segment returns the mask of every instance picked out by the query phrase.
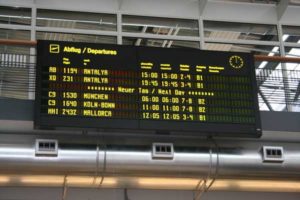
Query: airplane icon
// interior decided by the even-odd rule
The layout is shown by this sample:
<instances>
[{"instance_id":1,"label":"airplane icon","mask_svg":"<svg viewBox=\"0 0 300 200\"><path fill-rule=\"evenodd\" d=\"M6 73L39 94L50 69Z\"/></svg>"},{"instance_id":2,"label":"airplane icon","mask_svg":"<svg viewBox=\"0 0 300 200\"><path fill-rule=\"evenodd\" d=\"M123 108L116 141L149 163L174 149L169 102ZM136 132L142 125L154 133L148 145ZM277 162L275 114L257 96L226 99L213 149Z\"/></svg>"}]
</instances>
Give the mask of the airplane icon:
<instances>
[{"instance_id":1,"label":"airplane icon","mask_svg":"<svg viewBox=\"0 0 300 200\"><path fill-rule=\"evenodd\" d=\"M50 44L49 48L49 52L52 53L59 53L60 51L60 46L57 44Z\"/></svg>"}]
</instances>

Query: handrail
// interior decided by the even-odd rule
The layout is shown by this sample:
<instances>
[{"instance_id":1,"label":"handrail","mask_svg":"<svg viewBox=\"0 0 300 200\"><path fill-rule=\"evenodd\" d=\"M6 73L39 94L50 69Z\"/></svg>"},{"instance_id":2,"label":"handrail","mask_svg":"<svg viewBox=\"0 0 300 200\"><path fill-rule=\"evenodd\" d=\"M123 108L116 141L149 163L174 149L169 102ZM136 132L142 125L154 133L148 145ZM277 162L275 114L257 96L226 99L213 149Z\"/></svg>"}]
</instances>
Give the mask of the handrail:
<instances>
[{"instance_id":1,"label":"handrail","mask_svg":"<svg viewBox=\"0 0 300 200\"><path fill-rule=\"evenodd\" d=\"M256 55L254 55L255 62L256 61L268 61L273 62L290 63L300 63L300 57L293 57L275 56L274 56ZM0 45L8 45L25 46L29 46L33 47L37 45L37 41L22 40L4 39L0 39Z\"/></svg>"},{"instance_id":2,"label":"handrail","mask_svg":"<svg viewBox=\"0 0 300 200\"><path fill-rule=\"evenodd\" d=\"M255 62L256 61L268 61L273 62L290 63L300 63L300 57L291 57L275 56L270 56L258 55L254 55Z\"/></svg>"},{"instance_id":3,"label":"handrail","mask_svg":"<svg viewBox=\"0 0 300 200\"><path fill-rule=\"evenodd\" d=\"M37 41L21 40L4 39L0 39L0 44L3 45L9 45L24 46L35 46L37 45Z\"/></svg>"}]
</instances>

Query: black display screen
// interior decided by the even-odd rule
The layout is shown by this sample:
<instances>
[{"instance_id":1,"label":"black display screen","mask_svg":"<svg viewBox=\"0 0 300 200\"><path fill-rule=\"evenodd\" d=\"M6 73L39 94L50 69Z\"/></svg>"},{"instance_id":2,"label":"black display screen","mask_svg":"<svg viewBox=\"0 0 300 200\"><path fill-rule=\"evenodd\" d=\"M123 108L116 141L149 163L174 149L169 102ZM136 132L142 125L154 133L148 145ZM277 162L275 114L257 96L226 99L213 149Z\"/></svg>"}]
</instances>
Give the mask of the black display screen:
<instances>
[{"instance_id":1,"label":"black display screen","mask_svg":"<svg viewBox=\"0 0 300 200\"><path fill-rule=\"evenodd\" d=\"M226 136L236 135L241 136L259 136L261 132L253 55L245 53L206 51L194 49L172 49L148 47L141 47L101 44L49 41L38 41L37 48L37 66L35 120L35 127L42 129L66 127L83 129L90 128L148 131L177 132L196 135L215 134Z\"/></svg>"}]
</instances>

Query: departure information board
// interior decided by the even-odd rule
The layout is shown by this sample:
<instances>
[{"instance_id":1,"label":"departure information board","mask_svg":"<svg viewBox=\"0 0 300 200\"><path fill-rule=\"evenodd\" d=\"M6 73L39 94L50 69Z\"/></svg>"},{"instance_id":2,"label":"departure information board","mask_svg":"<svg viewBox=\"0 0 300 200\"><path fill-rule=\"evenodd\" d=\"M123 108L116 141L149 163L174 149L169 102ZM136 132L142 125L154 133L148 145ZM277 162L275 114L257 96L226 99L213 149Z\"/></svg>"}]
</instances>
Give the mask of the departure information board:
<instances>
[{"instance_id":1,"label":"departure information board","mask_svg":"<svg viewBox=\"0 0 300 200\"><path fill-rule=\"evenodd\" d=\"M110 130L111 129L149 131L198 135L210 134L226 136L236 135L243 136L259 136L261 132L260 118L258 108L257 94L253 55L244 53L207 51L192 49L172 49L149 47L141 47L100 44L49 41L38 41L37 50L36 104L35 109L35 127L41 129L66 127L83 129L90 128Z\"/></svg>"}]
</instances>

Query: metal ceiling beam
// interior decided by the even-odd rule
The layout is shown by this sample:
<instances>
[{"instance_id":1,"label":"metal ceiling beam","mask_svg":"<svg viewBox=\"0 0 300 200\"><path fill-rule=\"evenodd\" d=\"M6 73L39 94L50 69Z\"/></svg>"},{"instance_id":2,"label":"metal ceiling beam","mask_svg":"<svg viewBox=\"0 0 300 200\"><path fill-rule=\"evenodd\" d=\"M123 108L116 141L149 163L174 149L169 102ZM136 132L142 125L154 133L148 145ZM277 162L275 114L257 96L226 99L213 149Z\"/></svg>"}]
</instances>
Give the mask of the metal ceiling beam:
<instances>
[{"instance_id":1,"label":"metal ceiling beam","mask_svg":"<svg viewBox=\"0 0 300 200\"><path fill-rule=\"evenodd\" d=\"M198 0L199 2L199 15L202 16L206 7L208 0Z\"/></svg>"},{"instance_id":2,"label":"metal ceiling beam","mask_svg":"<svg viewBox=\"0 0 300 200\"><path fill-rule=\"evenodd\" d=\"M247 4L236 2L210 1L208 0L184 0L186 1L178 0L158 0L146 1L134 0L99 0L95 1L91 0L87 0L83 4L81 0L64 0L66 1L56 0L49 1L41 0L36 0L35 4L28 0L29 1L13 0L15 1L0 0L0 4L3 6L15 6L32 7L34 6L39 9L54 9L70 11L105 13L115 14L119 12L123 14L148 16L159 17L171 17L187 19L193 19L197 20L199 17L199 7L203 12L203 19L207 20L224 21L233 21L250 23L275 24L277 23L277 10L282 10L278 13L284 14L281 22L295 25L299 25L299 8L296 6L288 6L288 12L285 12L285 7L277 6L273 4L265 4L257 3ZM284 4L284 0L281 0L280 5Z\"/></svg>"},{"instance_id":3,"label":"metal ceiling beam","mask_svg":"<svg viewBox=\"0 0 300 200\"><path fill-rule=\"evenodd\" d=\"M277 17L278 21L280 21L284 15L287 9L289 2L289 0L280 0L279 4L277 6Z\"/></svg>"},{"instance_id":4,"label":"metal ceiling beam","mask_svg":"<svg viewBox=\"0 0 300 200\"><path fill-rule=\"evenodd\" d=\"M55 9L75 11L81 10L79 11L110 13L115 13L121 11L123 14L138 15L160 17L169 17L195 19L199 19L199 1L191 0L154 0L150 1L130 0L124 1L121 7L121 10L119 10L120 5L117 0L96 0L98 1L86 0L84 5L81 0L67 0L63 1L59 0L46 1L38 0L36 4L37 8ZM212 19L226 21L237 21L237 20L245 22L273 23L274 25L276 22L276 6L269 4L243 4L236 2L227 2L217 1L201 0L201 10L203 10L203 18L208 19ZM253 15L253 11L258 14ZM0 0L1 3L5 0ZM218 12L214 11L218 10Z\"/></svg>"},{"instance_id":5,"label":"metal ceiling beam","mask_svg":"<svg viewBox=\"0 0 300 200\"><path fill-rule=\"evenodd\" d=\"M266 105L268 107L269 111L273 111L273 109L271 105L268 101L266 97L264 95L260 89L258 89L258 92L262 99Z\"/></svg>"},{"instance_id":6,"label":"metal ceiling beam","mask_svg":"<svg viewBox=\"0 0 300 200\"><path fill-rule=\"evenodd\" d=\"M119 10L121 10L123 5L123 0L118 0L118 6Z\"/></svg>"},{"instance_id":7,"label":"metal ceiling beam","mask_svg":"<svg viewBox=\"0 0 300 200\"><path fill-rule=\"evenodd\" d=\"M140 38L138 38L135 43L135 46L140 46L142 39ZM149 28L147 26L143 26L141 33L146 33L147 28Z\"/></svg>"},{"instance_id":8,"label":"metal ceiling beam","mask_svg":"<svg viewBox=\"0 0 300 200\"><path fill-rule=\"evenodd\" d=\"M222 1L209 1L205 9L203 17L204 20L224 21L231 22L243 22L248 23L269 24L277 24L277 19L276 6L272 4L250 3L246 4L246 3Z\"/></svg>"},{"instance_id":9,"label":"metal ceiling beam","mask_svg":"<svg viewBox=\"0 0 300 200\"><path fill-rule=\"evenodd\" d=\"M174 41L175 40L170 40L167 46L167 48L170 48L172 45ZM180 28L177 27L175 30L175 33L174 31L173 35L177 35L180 29Z\"/></svg>"},{"instance_id":10,"label":"metal ceiling beam","mask_svg":"<svg viewBox=\"0 0 300 200\"><path fill-rule=\"evenodd\" d=\"M295 103L298 99L300 95L300 81L299 81L296 91L295 98L294 96L294 101Z\"/></svg>"},{"instance_id":11,"label":"metal ceiling beam","mask_svg":"<svg viewBox=\"0 0 300 200\"><path fill-rule=\"evenodd\" d=\"M282 86L268 85L263 85L261 86L266 88L278 90L279 89L283 89L283 87ZM288 91L291 92L298 92L296 88L293 88L292 90L290 87Z\"/></svg>"},{"instance_id":12,"label":"metal ceiling beam","mask_svg":"<svg viewBox=\"0 0 300 200\"><path fill-rule=\"evenodd\" d=\"M170 28L167 34L168 35L172 35L174 28ZM164 40L162 44L162 47L166 47L166 46L168 42L168 40ZM174 35L175 35L175 34L174 33Z\"/></svg>"}]
</instances>

